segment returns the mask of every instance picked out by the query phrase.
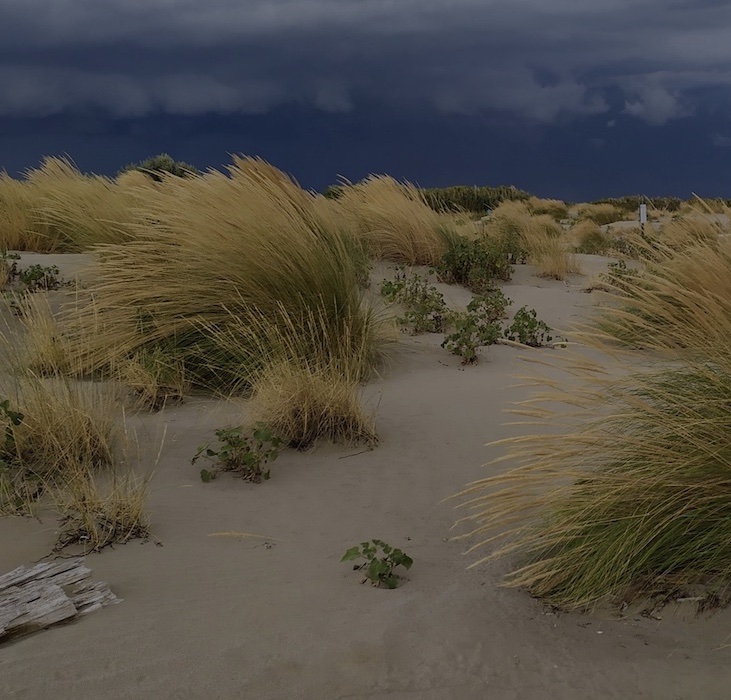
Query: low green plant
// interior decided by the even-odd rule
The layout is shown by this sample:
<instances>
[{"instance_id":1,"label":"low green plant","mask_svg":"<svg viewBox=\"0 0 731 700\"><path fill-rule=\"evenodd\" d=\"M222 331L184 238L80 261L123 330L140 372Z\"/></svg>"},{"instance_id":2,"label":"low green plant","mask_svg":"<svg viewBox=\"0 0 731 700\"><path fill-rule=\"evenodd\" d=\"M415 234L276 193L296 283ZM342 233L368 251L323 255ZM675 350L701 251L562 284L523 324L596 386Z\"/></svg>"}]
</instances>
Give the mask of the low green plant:
<instances>
[{"instance_id":1,"label":"low green plant","mask_svg":"<svg viewBox=\"0 0 731 700\"><path fill-rule=\"evenodd\" d=\"M533 347L540 347L553 341L553 337L550 335L551 329L544 321L537 319L537 313L535 309L528 309L525 305L517 311L511 324L505 328L503 333L504 337L512 341Z\"/></svg>"},{"instance_id":2,"label":"low green plant","mask_svg":"<svg viewBox=\"0 0 731 700\"><path fill-rule=\"evenodd\" d=\"M478 358L477 351L479 347L493 345L499 337L501 329L500 320L504 315L507 307L513 302L506 298L501 290L493 289L485 295L474 297L467 307L466 313L454 314L453 319L456 330L445 337L442 347L461 357L463 364L475 364Z\"/></svg>"},{"instance_id":3,"label":"low green plant","mask_svg":"<svg viewBox=\"0 0 731 700\"><path fill-rule=\"evenodd\" d=\"M6 260L17 260L20 256L4 254L0 258L0 263L4 264L7 283L12 284L18 281L21 285L20 290L24 292L53 291L70 284L59 277L59 269L56 265L48 266L35 264L21 270L14 261L9 267Z\"/></svg>"},{"instance_id":4,"label":"low green plant","mask_svg":"<svg viewBox=\"0 0 731 700\"><path fill-rule=\"evenodd\" d=\"M397 303L405 307L405 313L397 318L397 323L404 329L408 330L414 335L427 332L436 333L443 332L450 322L451 313L446 304L443 295L423 277L416 273L407 276L405 270L401 267L397 267L394 281L384 280L381 285L381 294L389 303Z\"/></svg>"},{"instance_id":5,"label":"low green plant","mask_svg":"<svg viewBox=\"0 0 731 700\"><path fill-rule=\"evenodd\" d=\"M363 581L369 580L373 586L379 587L383 584L390 589L397 588L400 577L393 572L396 567L402 566L408 571L413 564L413 559L407 555L402 550L393 547L378 539L374 539L352 547L345 552L340 561L353 561L361 558L366 560L361 564L354 565L354 570L364 570L366 577Z\"/></svg>"},{"instance_id":6,"label":"low green plant","mask_svg":"<svg viewBox=\"0 0 731 700\"><path fill-rule=\"evenodd\" d=\"M507 240L494 240L485 236L472 240L458 236L449 240L447 249L437 267L437 274L440 281L450 284L462 284L479 295L492 288L496 279L507 281L511 278L513 269L510 263L511 250Z\"/></svg>"},{"instance_id":7,"label":"low green plant","mask_svg":"<svg viewBox=\"0 0 731 700\"><path fill-rule=\"evenodd\" d=\"M215 435L221 447L214 449L209 444L201 445L191 461L193 465L202 457L215 463L213 469L202 469L200 475L203 482L209 482L215 478L220 471L232 472L245 480L257 483L270 478L270 469L264 469L264 465L275 460L279 454L280 438L276 437L263 423L257 423L251 434L247 434L242 427L222 428L215 431Z\"/></svg>"}]
</instances>

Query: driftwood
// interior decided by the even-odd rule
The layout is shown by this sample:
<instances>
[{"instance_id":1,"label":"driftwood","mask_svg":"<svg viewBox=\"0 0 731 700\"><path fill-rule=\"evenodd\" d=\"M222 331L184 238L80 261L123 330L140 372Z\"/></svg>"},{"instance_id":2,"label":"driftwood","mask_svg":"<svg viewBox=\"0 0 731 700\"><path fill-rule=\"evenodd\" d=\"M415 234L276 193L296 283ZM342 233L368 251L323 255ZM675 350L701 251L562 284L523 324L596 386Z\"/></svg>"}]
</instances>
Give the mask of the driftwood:
<instances>
[{"instance_id":1,"label":"driftwood","mask_svg":"<svg viewBox=\"0 0 731 700\"><path fill-rule=\"evenodd\" d=\"M106 583L88 581L92 571L84 566L83 557L55 562L42 562L31 567L22 566L0 577L0 643L12 638L50 627L55 624L72 620L107 605L121 602L110 590Z\"/></svg>"}]
</instances>

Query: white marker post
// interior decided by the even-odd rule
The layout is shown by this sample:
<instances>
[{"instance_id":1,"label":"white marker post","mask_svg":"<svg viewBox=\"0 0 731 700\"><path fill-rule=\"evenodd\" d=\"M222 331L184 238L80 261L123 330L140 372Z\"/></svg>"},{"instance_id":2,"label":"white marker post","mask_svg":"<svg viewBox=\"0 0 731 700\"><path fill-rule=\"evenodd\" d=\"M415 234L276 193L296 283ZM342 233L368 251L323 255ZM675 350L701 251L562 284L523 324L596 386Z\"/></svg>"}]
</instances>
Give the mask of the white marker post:
<instances>
[{"instance_id":1,"label":"white marker post","mask_svg":"<svg viewBox=\"0 0 731 700\"><path fill-rule=\"evenodd\" d=\"M647 220L647 207L644 203L640 205L639 212L639 216L641 228L641 233L644 239L645 229L645 224Z\"/></svg>"}]
</instances>

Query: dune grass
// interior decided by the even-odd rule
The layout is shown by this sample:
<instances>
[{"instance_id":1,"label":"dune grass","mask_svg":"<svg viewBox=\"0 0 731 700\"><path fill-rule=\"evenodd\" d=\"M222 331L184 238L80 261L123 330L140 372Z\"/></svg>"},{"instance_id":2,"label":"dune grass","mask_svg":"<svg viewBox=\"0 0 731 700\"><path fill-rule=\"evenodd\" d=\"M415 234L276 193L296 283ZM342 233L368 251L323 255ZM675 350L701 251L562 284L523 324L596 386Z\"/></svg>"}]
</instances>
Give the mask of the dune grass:
<instances>
[{"instance_id":1,"label":"dune grass","mask_svg":"<svg viewBox=\"0 0 731 700\"><path fill-rule=\"evenodd\" d=\"M64 374L59 367L67 368L65 358L57 347L42 344L55 336L55 325L48 303L40 293L24 299L22 324L10 324L0 339L0 432L0 515L34 513L55 504L63 522L56 548L78 541L97 549L113 541L120 542L146 533L145 504L148 478L139 481L130 472L130 442L125 418L120 409L120 393L117 384L76 380Z\"/></svg>"},{"instance_id":2,"label":"dune grass","mask_svg":"<svg viewBox=\"0 0 731 700\"><path fill-rule=\"evenodd\" d=\"M536 215L548 215L556 221L560 221L568 217L568 206L563 200L549 199L544 199L533 196L528 199L526 203L532 213Z\"/></svg>"},{"instance_id":3,"label":"dune grass","mask_svg":"<svg viewBox=\"0 0 731 700\"><path fill-rule=\"evenodd\" d=\"M646 249L653 259L638 271L610 278L613 295L603 306L594 326L598 343L606 342L611 338L636 346L665 350L679 348L702 350L727 343L731 333L731 241L727 236L702 242L678 251L669 248L648 244Z\"/></svg>"},{"instance_id":4,"label":"dune grass","mask_svg":"<svg viewBox=\"0 0 731 700\"><path fill-rule=\"evenodd\" d=\"M373 319L366 334L358 327L351 331L345 324L335 329L322 312L311 310L304 319L292 317L283 310L275 317L251 314L245 322L239 318L232 318L225 330L210 328L211 333L219 346L231 357L240 357L241 379L250 389L252 401L249 411L253 423L263 423L276 435L298 449L305 449L318 440L349 444L360 442L375 444L377 440L372 416L367 415L360 403L361 387L374 367L382 363L387 349L397 336L391 324L382 319Z\"/></svg>"},{"instance_id":5,"label":"dune grass","mask_svg":"<svg viewBox=\"0 0 731 700\"><path fill-rule=\"evenodd\" d=\"M552 408L536 410L535 400L522 409L551 427L550 432L507 440L505 458L521 465L498 476L472 483L461 495L469 512L463 522L472 527L469 537L479 540L470 550L488 549L486 560L510 554L516 564L506 584L520 586L558 606L569 609L591 607L601 603L623 603L654 595L671 596L697 584L707 585L714 595L727 602L731 577L731 502L728 497L731 482L731 417L727 409L731 390L731 364L728 357L717 357L711 362L693 362L682 367L617 378L584 368L578 371L586 384L569 397L566 391L547 392L544 398L581 407L574 414Z\"/></svg>"},{"instance_id":6,"label":"dune grass","mask_svg":"<svg viewBox=\"0 0 731 700\"><path fill-rule=\"evenodd\" d=\"M8 404L0 416L4 433L2 464L0 479L6 485L13 484L14 498L4 505L12 505L12 510L32 510L37 499L47 492L52 493L64 488L67 482L81 471L91 473L107 468L114 464L121 437L115 392L113 387L85 382L81 383L64 377L42 377L25 370L21 375L4 375L0 389ZM0 503L0 512L6 512L6 508Z\"/></svg>"},{"instance_id":7,"label":"dune grass","mask_svg":"<svg viewBox=\"0 0 731 700\"><path fill-rule=\"evenodd\" d=\"M227 175L215 172L193 179L166 178L158 194L144 212L145 225L139 225L135 241L103 247L94 277L87 290L88 302L70 306L64 323L73 362L79 362L88 371L104 370L146 348L162 345L184 361L186 375L197 385L218 390L238 383L251 368L242 367L242 357L256 362L256 353L241 340L238 353L231 354L217 342L237 323L264 314L276 324L305 323L311 311L332 329L331 335L346 333L372 339L375 319L363 301L359 283L363 265L349 237L327 226L313 202L314 198L280 172L260 160L236 158Z\"/></svg>"},{"instance_id":8,"label":"dune grass","mask_svg":"<svg viewBox=\"0 0 731 700\"><path fill-rule=\"evenodd\" d=\"M61 525L55 549L59 551L71 545L82 545L85 552L96 551L115 543L123 544L132 539L147 539L150 535L150 520L146 510L150 475L140 477L129 471L118 473L115 469L101 476L79 467L54 494L57 509L61 517Z\"/></svg>"},{"instance_id":9,"label":"dune grass","mask_svg":"<svg viewBox=\"0 0 731 700\"><path fill-rule=\"evenodd\" d=\"M374 418L366 413L360 402L361 385L356 378L344 376L338 367L330 366L315 367L310 364L299 364L289 361L269 364L258 374L252 388L252 401L250 412L256 422L261 422L294 449L307 449L320 440L351 445L359 443L375 445L377 441Z\"/></svg>"},{"instance_id":10,"label":"dune grass","mask_svg":"<svg viewBox=\"0 0 731 700\"><path fill-rule=\"evenodd\" d=\"M31 171L27 176L28 183L37 189L40 202L39 212L50 236L58 241L58 249L64 252L79 252L89 250L100 244L123 242L133 237L132 225L138 221L137 211L139 206L151 193L151 188L120 187L111 179L94 175L83 175L68 159L45 159L38 171Z\"/></svg>"},{"instance_id":11,"label":"dune grass","mask_svg":"<svg viewBox=\"0 0 731 700\"><path fill-rule=\"evenodd\" d=\"M538 275L562 280L569 274L580 271L577 261L568 248L567 241L562 227L549 214L534 214L529 205L523 202L505 201L496 209L486 227L485 235L511 250L513 259L523 257L530 263L536 266Z\"/></svg>"},{"instance_id":12,"label":"dune grass","mask_svg":"<svg viewBox=\"0 0 731 700\"><path fill-rule=\"evenodd\" d=\"M590 220L599 225L605 225L626 219L627 212L621 208L610 203L586 203L578 206L576 213L578 220Z\"/></svg>"},{"instance_id":13,"label":"dune grass","mask_svg":"<svg viewBox=\"0 0 731 700\"><path fill-rule=\"evenodd\" d=\"M55 249L55 242L45 235L37 221L38 217L35 210L39 204L38 196L27 183L11 178L8 174L3 172L0 176L0 249L4 251L15 250L47 251Z\"/></svg>"},{"instance_id":14,"label":"dune grass","mask_svg":"<svg viewBox=\"0 0 731 700\"><path fill-rule=\"evenodd\" d=\"M371 257L414 265L437 265L446 248L445 235L449 235L449 220L428 206L421 191L407 183L400 183L388 176L371 176L360 183L343 187L341 195L330 203L351 232L362 241Z\"/></svg>"},{"instance_id":15,"label":"dune grass","mask_svg":"<svg viewBox=\"0 0 731 700\"><path fill-rule=\"evenodd\" d=\"M573 244L575 251L582 254L589 254L602 255L606 253L612 245L612 240L610 236L602 231L600 227L594 222L586 218L585 220L578 222L569 230L568 235Z\"/></svg>"},{"instance_id":16,"label":"dune grass","mask_svg":"<svg viewBox=\"0 0 731 700\"><path fill-rule=\"evenodd\" d=\"M60 158L45 158L38 168L29 170L20 182L4 176L0 180L0 217L7 219L1 228L0 245L7 250L31 250L39 252L77 252L87 250L98 244L128 240L132 235L129 225L137 221L137 207L143 197L149 195L150 188L144 189L118 186L114 181L104 177L81 174L69 160Z\"/></svg>"},{"instance_id":17,"label":"dune grass","mask_svg":"<svg viewBox=\"0 0 731 700\"><path fill-rule=\"evenodd\" d=\"M470 550L488 550L486 560L509 554L516 565L506 581L563 608L584 608L607 602L622 603L660 594L664 599L702 584L710 600L728 603L731 583L731 411L731 352L727 343L731 333L731 248L726 239L694 244L680 252L647 242L653 257L644 270L615 282L615 300L604 309L600 325L575 336L603 351L627 339L655 352L651 355L622 354L592 363L581 353L561 367L565 373L535 380L538 393L515 409L518 414L529 418L524 435L499 442L504 454L497 459L518 465L504 473L470 484L461 495L470 537L479 541Z\"/></svg>"}]
</instances>

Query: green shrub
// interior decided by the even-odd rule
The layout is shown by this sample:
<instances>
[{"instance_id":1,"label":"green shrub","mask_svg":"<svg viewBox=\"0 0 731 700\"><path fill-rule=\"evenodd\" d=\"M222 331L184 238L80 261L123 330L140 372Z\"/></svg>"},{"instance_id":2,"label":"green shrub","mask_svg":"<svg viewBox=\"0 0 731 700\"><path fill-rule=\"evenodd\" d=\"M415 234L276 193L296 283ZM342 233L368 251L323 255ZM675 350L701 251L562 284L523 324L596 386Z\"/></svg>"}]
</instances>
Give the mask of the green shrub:
<instances>
[{"instance_id":1,"label":"green shrub","mask_svg":"<svg viewBox=\"0 0 731 700\"><path fill-rule=\"evenodd\" d=\"M507 235L497 240L483 236L472 241L459 235L449 239L447 249L437 268L437 274L440 281L450 284L461 284L477 294L481 294L493 288L496 280L508 281L511 277L513 269L509 261L515 248L515 242Z\"/></svg>"},{"instance_id":2,"label":"green shrub","mask_svg":"<svg viewBox=\"0 0 731 700\"><path fill-rule=\"evenodd\" d=\"M200 170L194 166L182 161L176 161L168 153L164 153L148 158L138 163L129 164L120 170L118 174L122 174L131 170L137 170L147 175L157 182L161 182L163 178L163 173L168 173L178 177L188 177L197 176L202 174Z\"/></svg>"},{"instance_id":3,"label":"green shrub","mask_svg":"<svg viewBox=\"0 0 731 700\"><path fill-rule=\"evenodd\" d=\"M534 347L540 347L551 342L554 338L550 335L551 329L544 321L537 319L537 312L533 309L528 310L525 305L517 311L511 324L503 332L504 337L515 342Z\"/></svg>"},{"instance_id":4,"label":"green shrub","mask_svg":"<svg viewBox=\"0 0 731 700\"><path fill-rule=\"evenodd\" d=\"M429 188L422 191L427 204L437 211L469 211L483 214L499 205L503 201L525 200L529 199L529 194L513 186L472 186L459 185L442 188Z\"/></svg>"},{"instance_id":5,"label":"green shrub","mask_svg":"<svg viewBox=\"0 0 731 700\"><path fill-rule=\"evenodd\" d=\"M384 280L381 285L381 293L384 298L391 303L397 303L405 307L405 313L396 320L402 328L410 330L414 335L426 332L433 333L443 332L449 323L451 314L441 293L423 277L416 272L407 277L403 267L397 267L394 281Z\"/></svg>"},{"instance_id":6,"label":"green shrub","mask_svg":"<svg viewBox=\"0 0 731 700\"><path fill-rule=\"evenodd\" d=\"M473 364L477 362L477 348L494 344L500 335L500 319L504 316L507 306L512 303L500 290L493 290L482 296L475 296L467 306L467 312L453 315L455 331L446 337L442 344L444 348L461 357L463 364Z\"/></svg>"}]
</instances>

